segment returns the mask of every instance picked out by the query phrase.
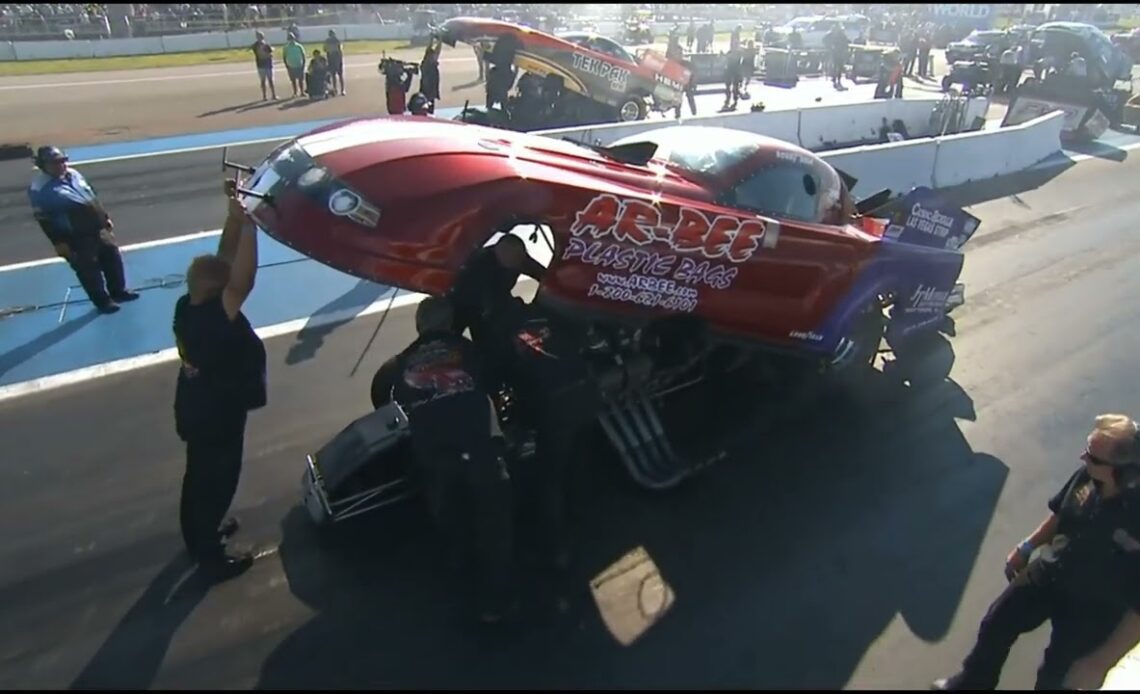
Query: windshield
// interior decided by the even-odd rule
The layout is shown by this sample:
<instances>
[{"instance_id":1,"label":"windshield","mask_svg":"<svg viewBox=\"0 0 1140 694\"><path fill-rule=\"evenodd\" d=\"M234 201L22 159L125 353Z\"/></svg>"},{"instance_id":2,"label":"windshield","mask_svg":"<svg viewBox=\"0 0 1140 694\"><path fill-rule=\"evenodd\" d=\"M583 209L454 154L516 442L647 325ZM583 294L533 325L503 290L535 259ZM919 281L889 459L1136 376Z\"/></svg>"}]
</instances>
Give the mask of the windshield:
<instances>
[{"instance_id":1,"label":"windshield","mask_svg":"<svg viewBox=\"0 0 1140 694\"><path fill-rule=\"evenodd\" d=\"M725 128L690 126L681 126L658 129L625 138L614 144L651 141L658 145L657 158L666 160L679 168L696 174L716 176L734 167L749 158L759 150L761 144L756 134Z\"/></svg>"}]
</instances>

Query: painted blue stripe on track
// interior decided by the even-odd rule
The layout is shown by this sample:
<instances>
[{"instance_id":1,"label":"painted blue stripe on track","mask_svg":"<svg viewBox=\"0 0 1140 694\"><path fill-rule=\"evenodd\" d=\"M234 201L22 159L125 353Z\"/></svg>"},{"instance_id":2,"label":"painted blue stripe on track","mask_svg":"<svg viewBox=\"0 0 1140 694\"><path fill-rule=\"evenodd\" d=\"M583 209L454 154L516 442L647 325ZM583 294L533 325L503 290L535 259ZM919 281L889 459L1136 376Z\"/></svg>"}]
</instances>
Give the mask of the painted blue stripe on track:
<instances>
[{"instance_id":1,"label":"painted blue stripe on track","mask_svg":"<svg viewBox=\"0 0 1140 694\"><path fill-rule=\"evenodd\" d=\"M189 134L152 139L68 148L68 152L74 164L81 164L86 161L128 156L153 155L180 150L211 147L219 147L257 140L289 139L328 124L351 119L353 117L344 117L205 133ZM450 107L437 110L436 117L451 119L458 115L462 108ZM377 117L384 115L378 111Z\"/></svg>"},{"instance_id":2,"label":"painted blue stripe on track","mask_svg":"<svg viewBox=\"0 0 1140 694\"><path fill-rule=\"evenodd\" d=\"M206 238L187 243L142 249L124 254L131 285L140 288L141 299L125 305L118 314L103 316L94 311L67 265L40 266L34 270L53 268L51 286L55 301L61 301L69 286L73 287L70 301L64 306L18 314L0 320L0 387L121 359L138 356L174 347L171 324L175 302L186 291L182 278L190 245L194 253L215 251L217 238ZM304 258L263 235L260 250L259 288L248 300L244 312L256 328L310 317L310 324L349 320L371 303L393 296L394 289L353 277ZM320 330L303 330L297 337L300 348L312 347L312 340L320 341ZM172 275L174 281L162 286L161 277ZM151 284L137 280L143 277L151 277Z\"/></svg>"}]
</instances>

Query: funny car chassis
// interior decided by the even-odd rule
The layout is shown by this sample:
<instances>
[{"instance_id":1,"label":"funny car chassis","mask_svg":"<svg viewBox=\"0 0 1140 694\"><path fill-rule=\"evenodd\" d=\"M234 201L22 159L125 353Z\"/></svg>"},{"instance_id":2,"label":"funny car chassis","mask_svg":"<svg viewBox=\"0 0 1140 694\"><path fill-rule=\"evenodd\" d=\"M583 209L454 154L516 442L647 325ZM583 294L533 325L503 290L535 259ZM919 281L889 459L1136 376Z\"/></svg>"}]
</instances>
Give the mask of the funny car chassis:
<instances>
[{"instance_id":1,"label":"funny car chassis","mask_svg":"<svg viewBox=\"0 0 1140 694\"><path fill-rule=\"evenodd\" d=\"M624 350L609 355L615 367L593 376L603 400L598 423L632 481L640 488L656 492L669 490L727 456L725 451L713 448L711 454L683 455L669 435L661 411L666 399L698 386L708 378L711 350L703 350L699 356L686 356L671 367L656 370L649 354ZM386 403L352 423L315 454L308 455L302 484L305 508L318 527L331 525L416 497L420 490L414 475L408 443L410 433L407 417L396 403ZM883 374L900 383L912 381L911 365L921 359L925 335L954 331L950 313L964 303L964 285L956 284L948 300L944 320L896 349L882 348L880 321L868 337L877 344L858 344L858 340L845 340L818 371L843 374L872 364L879 354L894 353L894 360L883 362ZM507 445L504 455L510 468L534 463L534 432L511 422L509 393L499 394L498 408Z\"/></svg>"}]
</instances>

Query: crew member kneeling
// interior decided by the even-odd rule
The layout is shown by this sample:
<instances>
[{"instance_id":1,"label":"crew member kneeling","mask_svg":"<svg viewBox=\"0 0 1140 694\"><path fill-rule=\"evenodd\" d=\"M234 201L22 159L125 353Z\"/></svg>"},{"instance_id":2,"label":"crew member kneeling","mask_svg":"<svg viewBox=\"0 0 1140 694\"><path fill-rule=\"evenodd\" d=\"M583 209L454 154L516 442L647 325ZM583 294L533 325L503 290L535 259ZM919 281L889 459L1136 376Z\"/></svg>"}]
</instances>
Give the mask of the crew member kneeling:
<instances>
[{"instance_id":1,"label":"crew member kneeling","mask_svg":"<svg viewBox=\"0 0 1140 694\"><path fill-rule=\"evenodd\" d=\"M1009 652L1018 637L1051 620L1053 633L1037 676L1036 689L1098 689L1103 683L1106 673L1140 640L1140 469L1140 434L1134 421L1127 416L1110 414L1097 417L1082 457L1084 464L1048 503L1051 514L1007 559L1006 574L1011 584L991 606L981 625L976 643L957 675L935 682L933 689L995 689ZM1041 556L1030 563L1029 559L1035 548L1041 548Z\"/></svg>"},{"instance_id":2,"label":"crew member kneeling","mask_svg":"<svg viewBox=\"0 0 1140 694\"><path fill-rule=\"evenodd\" d=\"M113 222L99 201L95 192L79 172L69 168L67 155L57 147L46 146L38 148L34 161L40 172L35 175L27 191L35 218L59 255L69 263L90 300L101 313L113 313L119 310L119 303L136 300L140 295L127 290L122 257L113 240Z\"/></svg>"},{"instance_id":3,"label":"crew member kneeling","mask_svg":"<svg viewBox=\"0 0 1140 694\"><path fill-rule=\"evenodd\" d=\"M219 579L239 575L253 563L251 555L228 556L222 542L237 530L236 519L223 520L236 491L241 473L247 412L266 405L266 348L240 309L254 287L258 260L257 230L237 198L234 183L227 180L229 210L216 255L195 257L187 272L188 291L176 304L173 327L181 362L174 404L177 434L186 444L186 468L182 489L180 515L182 534L189 554L205 572Z\"/></svg>"},{"instance_id":4,"label":"crew member kneeling","mask_svg":"<svg viewBox=\"0 0 1140 694\"><path fill-rule=\"evenodd\" d=\"M420 468L431 513L454 554L468 548L468 532L473 533L475 561L479 576L479 618L488 623L500 621L509 605L513 539L513 509L509 474L501 454L497 419L481 363L472 343L453 331L453 307L447 299L429 297L419 304L416 314L417 339L406 349L385 363L377 376L373 399L388 393L408 413L413 449ZM461 513L466 506L471 515Z\"/></svg>"}]
</instances>

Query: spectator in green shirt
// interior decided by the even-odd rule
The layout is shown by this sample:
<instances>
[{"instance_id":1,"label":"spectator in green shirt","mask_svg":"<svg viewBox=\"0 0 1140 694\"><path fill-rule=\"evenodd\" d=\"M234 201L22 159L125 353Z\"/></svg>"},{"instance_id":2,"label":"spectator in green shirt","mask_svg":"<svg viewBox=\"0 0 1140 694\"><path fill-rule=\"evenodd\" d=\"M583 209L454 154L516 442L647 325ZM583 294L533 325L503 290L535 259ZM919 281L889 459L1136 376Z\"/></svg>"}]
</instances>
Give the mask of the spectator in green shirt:
<instances>
[{"instance_id":1,"label":"spectator in green shirt","mask_svg":"<svg viewBox=\"0 0 1140 694\"><path fill-rule=\"evenodd\" d=\"M283 58L293 90L293 96L296 97L304 92L304 86L306 55L305 49L294 34L290 34L287 42L282 51Z\"/></svg>"}]
</instances>

